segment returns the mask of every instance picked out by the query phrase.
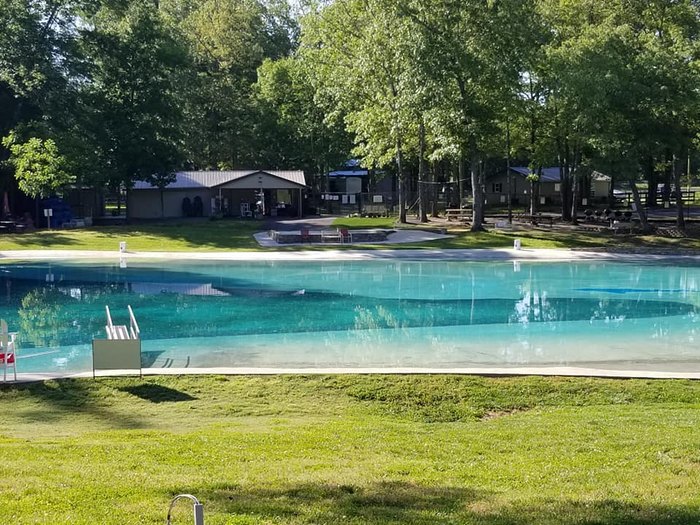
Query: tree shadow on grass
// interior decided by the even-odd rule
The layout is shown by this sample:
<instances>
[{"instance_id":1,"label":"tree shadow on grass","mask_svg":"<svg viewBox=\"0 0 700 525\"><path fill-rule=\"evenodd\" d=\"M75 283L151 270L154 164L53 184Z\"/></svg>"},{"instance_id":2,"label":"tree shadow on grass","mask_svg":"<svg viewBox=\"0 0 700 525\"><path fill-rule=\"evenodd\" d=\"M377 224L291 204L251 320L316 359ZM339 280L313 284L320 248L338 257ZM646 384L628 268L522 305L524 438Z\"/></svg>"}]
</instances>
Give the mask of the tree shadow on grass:
<instances>
[{"instance_id":1,"label":"tree shadow on grass","mask_svg":"<svg viewBox=\"0 0 700 525\"><path fill-rule=\"evenodd\" d=\"M253 489L234 486L212 486L197 488L195 493L204 505L206 514L221 516L240 516L278 523L358 523L370 525L391 524L430 525L440 523L502 525L566 525L570 524L605 525L672 525L696 523L700 520L700 508L680 505L644 505L610 499L583 501L562 499L540 499L510 504L498 504L495 494L484 490L468 488L429 486L406 482L381 482L360 486L311 483L268 489Z\"/></svg>"},{"instance_id":2,"label":"tree shadow on grass","mask_svg":"<svg viewBox=\"0 0 700 525\"><path fill-rule=\"evenodd\" d=\"M64 247L91 249L103 249L109 245L116 251L119 241L127 241L129 247L138 237L141 250L157 250L171 242L184 243L194 248L225 250L230 249L249 249L259 247L253 236L255 232L264 230L264 223L259 221L249 221L231 220L213 221L198 219L181 219L161 222L106 226L66 231L51 231L41 230L8 236L7 239L22 247L50 249L60 249Z\"/></svg>"},{"instance_id":3,"label":"tree shadow on grass","mask_svg":"<svg viewBox=\"0 0 700 525\"><path fill-rule=\"evenodd\" d=\"M13 235L11 240L21 246L32 246L39 243L46 249L59 249L68 246L78 244L75 235L57 231L48 232L43 230L38 232Z\"/></svg>"},{"instance_id":4,"label":"tree shadow on grass","mask_svg":"<svg viewBox=\"0 0 700 525\"><path fill-rule=\"evenodd\" d=\"M125 392L150 402L154 403L192 401L197 399L196 398L184 392L160 385L149 383L122 387L117 388L120 391Z\"/></svg>"},{"instance_id":5,"label":"tree shadow on grass","mask_svg":"<svg viewBox=\"0 0 700 525\"><path fill-rule=\"evenodd\" d=\"M673 505L647 505L609 499L586 501L545 499L528 504L522 503L509 506L497 512L483 515L483 521L478 522L499 525L560 525L575 524L598 525L675 525L696 523L700 522L700 510L697 506Z\"/></svg>"},{"instance_id":6,"label":"tree shadow on grass","mask_svg":"<svg viewBox=\"0 0 700 525\"><path fill-rule=\"evenodd\" d=\"M141 429L150 428L147 420L111 410L109 406L101 400L104 393L105 386L101 381L89 382L83 380L63 379L62 380L3 385L0 389L0 402L11 402L11 398L33 398L41 402L37 408L18 412L17 415L30 422L60 422L70 418L77 413L84 414L107 423L110 427L118 429Z\"/></svg>"},{"instance_id":7,"label":"tree shadow on grass","mask_svg":"<svg viewBox=\"0 0 700 525\"><path fill-rule=\"evenodd\" d=\"M485 493L469 489L446 487L431 487L404 482L382 482L363 486L311 483L289 486L276 489L245 489L228 486L202 488L199 494L201 501L214 512L232 515L257 516L263 520L270 519L276 522L287 520L294 523L361 523L365 524L406 523L417 525L431 525L444 522L442 518L452 515L458 515L463 507L471 503L484 500L489 496Z\"/></svg>"}]
</instances>

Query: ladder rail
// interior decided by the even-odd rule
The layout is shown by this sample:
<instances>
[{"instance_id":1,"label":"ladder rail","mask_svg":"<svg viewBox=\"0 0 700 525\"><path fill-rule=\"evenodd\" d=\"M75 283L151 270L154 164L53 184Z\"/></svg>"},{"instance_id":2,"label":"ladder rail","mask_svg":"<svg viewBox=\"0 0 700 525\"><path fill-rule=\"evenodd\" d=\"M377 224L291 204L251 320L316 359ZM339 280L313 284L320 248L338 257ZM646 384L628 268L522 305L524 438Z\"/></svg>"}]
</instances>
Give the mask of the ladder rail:
<instances>
[{"instance_id":1,"label":"ladder rail","mask_svg":"<svg viewBox=\"0 0 700 525\"><path fill-rule=\"evenodd\" d=\"M140 330L134 314L131 306L129 304L127 307L129 313L130 319L130 327L131 337L134 339L140 339Z\"/></svg>"},{"instance_id":2,"label":"ladder rail","mask_svg":"<svg viewBox=\"0 0 700 525\"><path fill-rule=\"evenodd\" d=\"M107 320L107 324L105 327L108 339L114 339L115 337L115 332L110 310L108 305L105 305L106 314Z\"/></svg>"},{"instance_id":3,"label":"ladder rail","mask_svg":"<svg viewBox=\"0 0 700 525\"><path fill-rule=\"evenodd\" d=\"M114 325L109 306L105 305L106 316L107 318L107 323L105 327L108 339L140 339L140 329L133 310L129 304L127 307L129 314L129 326L118 325Z\"/></svg>"}]
</instances>

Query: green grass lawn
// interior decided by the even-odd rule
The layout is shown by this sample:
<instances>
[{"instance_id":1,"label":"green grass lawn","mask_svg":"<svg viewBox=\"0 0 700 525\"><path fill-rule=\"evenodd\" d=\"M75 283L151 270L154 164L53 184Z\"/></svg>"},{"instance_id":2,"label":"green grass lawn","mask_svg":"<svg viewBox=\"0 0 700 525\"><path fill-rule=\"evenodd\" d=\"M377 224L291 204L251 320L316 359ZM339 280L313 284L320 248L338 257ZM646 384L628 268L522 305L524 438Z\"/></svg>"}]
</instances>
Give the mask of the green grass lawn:
<instances>
[{"instance_id":1,"label":"green grass lawn","mask_svg":"<svg viewBox=\"0 0 700 525\"><path fill-rule=\"evenodd\" d=\"M515 238L521 239L523 248L586 248L590 249L601 248L629 249L644 248L663 250L670 249L700 249L700 238L693 236L677 238L654 235L616 235L609 231L597 232L583 229L575 230L561 230L546 228L536 228L518 231L489 230L472 234L467 228L451 225L447 232L455 237L427 242L391 246L395 249L415 248L434 249L470 249L511 248ZM435 230L440 228L435 226L397 225L395 217L385 218L372 218L350 217L336 219L332 226L350 228L425 228Z\"/></svg>"},{"instance_id":2,"label":"green grass lawn","mask_svg":"<svg viewBox=\"0 0 700 525\"><path fill-rule=\"evenodd\" d=\"M179 493L193 493L205 504L206 524L494 524L686 524L700 521L700 386L699 382L546 378L478 378L466 376L348 376L198 377L131 379L67 380L0 387L3 415L0 436L0 524L163 524L170 498ZM181 502L172 523L192 523L190 503Z\"/></svg>"},{"instance_id":3,"label":"green grass lawn","mask_svg":"<svg viewBox=\"0 0 700 525\"><path fill-rule=\"evenodd\" d=\"M117 251L120 241L126 241L128 250L133 251L217 251L261 249L253 236L264 225L255 221L230 220L210 221L182 221L174 220L161 223L109 226L62 230L41 230L19 234L3 235L0 239L0 248L7 250L41 249L84 250L102 250Z\"/></svg>"},{"instance_id":4,"label":"green grass lawn","mask_svg":"<svg viewBox=\"0 0 700 525\"><path fill-rule=\"evenodd\" d=\"M174 220L168 222L53 231L43 230L21 234L3 235L0 239L0 249L7 250L38 249L91 250L117 251L120 241L126 241L128 251L204 251L269 250L258 245L252 235L265 228L265 224L257 221L226 220L214 221L182 221ZM524 248L604 248L610 246L617 248L700 249L700 238L695 237L677 238L666 238L652 235L646 236L636 235L630 236L614 235L610 232L570 231L535 229L514 232L493 230L474 234L463 228L453 228L448 232L456 236L450 239L390 246L396 249L419 248L432 249L479 248L501 248L512 247L514 238L520 238ZM361 228L396 228L395 218L339 218L334 223L334 227ZM279 250L315 250L364 248L375 249L387 248L380 245L370 246L356 244L350 246L324 245L294 246L273 248ZM418 226L402 225L409 228Z\"/></svg>"}]
</instances>

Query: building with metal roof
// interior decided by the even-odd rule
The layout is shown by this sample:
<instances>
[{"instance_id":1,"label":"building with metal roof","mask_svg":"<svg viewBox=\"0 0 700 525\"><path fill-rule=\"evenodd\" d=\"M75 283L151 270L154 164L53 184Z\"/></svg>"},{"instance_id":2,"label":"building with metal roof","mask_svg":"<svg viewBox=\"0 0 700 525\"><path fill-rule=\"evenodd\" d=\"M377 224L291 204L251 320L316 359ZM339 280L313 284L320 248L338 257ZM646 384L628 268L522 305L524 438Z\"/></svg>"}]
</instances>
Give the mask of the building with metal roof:
<instances>
[{"instance_id":1,"label":"building with metal roof","mask_svg":"<svg viewBox=\"0 0 700 525\"><path fill-rule=\"evenodd\" d=\"M541 170L539 179L535 185L536 195L539 204L561 204L561 199L560 191L561 179L560 167L546 167ZM532 188L528 177L536 173L529 168L516 166L510 168L512 177L510 181L513 204L520 205L528 205L530 201ZM610 177L599 172L593 172L588 182L589 186L581 195L581 204L587 205L589 200L602 200L607 199L612 181ZM508 178L505 171L491 176L487 181L485 195L486 201L490 204L507 204L508 184Z\"/></svg>"},{"instance_id":2,"label":"building with metal roof","mask_svg":"<svg viewBox=\"0 0 700 525\"><path fill-rule=\"evenodd\" d=\"M210 216L214 215L238 217L270 216L283 215L301 217L303 213L303 193L307 186L303 171L293 170L231 170L229 171L184 171L175 173L175 180L162 190L145 181L137 181L128 196L128 209L129 217L138 219L159 218L170 218L188 216Z\"/></svg>"}]
</instances>

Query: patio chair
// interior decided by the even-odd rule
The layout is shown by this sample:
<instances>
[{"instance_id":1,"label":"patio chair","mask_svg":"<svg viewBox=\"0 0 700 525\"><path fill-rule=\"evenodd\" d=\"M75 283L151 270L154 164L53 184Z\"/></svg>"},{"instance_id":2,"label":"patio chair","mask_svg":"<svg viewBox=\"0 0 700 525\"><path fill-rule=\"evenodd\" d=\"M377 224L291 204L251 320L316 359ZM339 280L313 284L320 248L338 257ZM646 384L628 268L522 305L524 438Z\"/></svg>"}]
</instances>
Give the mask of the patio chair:
<instances>
[{"instance_id":1,"label":"patio chair","mask_svg":"<svg viewBox=\"0 0 700 525\"><path fill-rule=\"evenodd\" d=\"M322 242L342 242L342 238L341 234L339 230L321 230L321 238Z\"/></svg>"},{"instance_id":2,"label":"patio chair","mask_svg":"<svg viewBox=\"0 0 700 525\"><path fill-rule=\"evenodd\" d=\"M340 236L340 241L341 243L345 243L347 242L352 243L352 233L346 228L339 228L338 232Z\"/></svg>"},{"instance_id":3,"label":"patio chair","mask_svg":"<svg viewBox=\"0 0 700 525\"><path fill-rule=\"evenodd\" d=\"M0 365L3 369L3 382L7 380L8 367L12 369L13 376L15 381L17 380L16 365L16 345L15 341L16 337L16 332L9 332L7 323L4 319L0 319Z\"/></svg>"},{"instance_id":4,"label":"patio chair","mask_svg":"<svg viewBox=\"0 0 700 525\"><path fill-rule=\"evenodd\" d=\"M311 242L311 238L310 231L308 228L302 228L300 231L300 238L302 243L307 242Z\"/></svg>"}]
</instances>

